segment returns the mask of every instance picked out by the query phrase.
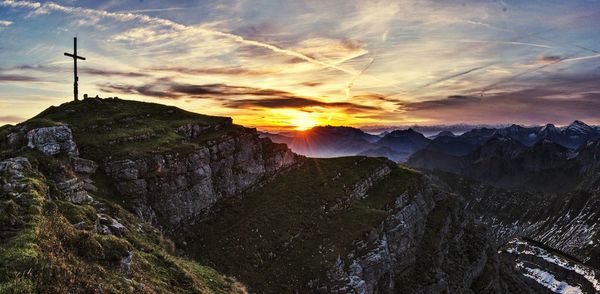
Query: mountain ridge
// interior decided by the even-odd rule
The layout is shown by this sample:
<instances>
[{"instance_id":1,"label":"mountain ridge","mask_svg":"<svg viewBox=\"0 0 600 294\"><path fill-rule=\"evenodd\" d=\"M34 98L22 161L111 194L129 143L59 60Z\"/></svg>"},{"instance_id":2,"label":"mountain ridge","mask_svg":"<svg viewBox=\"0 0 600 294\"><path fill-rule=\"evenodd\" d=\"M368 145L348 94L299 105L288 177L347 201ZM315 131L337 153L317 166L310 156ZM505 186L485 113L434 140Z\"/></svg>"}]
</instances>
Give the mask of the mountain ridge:
<instances>
[{"instance_id":1,"label":"mountain ridge","mask_svg":"<svg viewBox=\"0 0 600 294\"><path fill-rule=\"evenodd\" d=\"M71 216L69 210L58 210L61 225L17 244L14 235L1 235L0 254L12 254L16 258L0 264L0 290L24 287L26 293L54 289L65 291L84 291L91 286L78 280L85 277L91 282L103 281L102 291L145 292L198 292L221 293L252 291L264 292L311 291L366 292L393 291L404 285L407 277L417 289L471 289L481 279L496 281L498 289L510 286L510 275L500 275L501 264L489 263L496 272L483 276L482 268L473 264L497 259L484 229L471 224L463 211L462 199L440 191L420 173L382 158L356 157L313 159L294 154L285 146L261 137L257 131L232 124L231 119L194 114L172 107L118 99L87 99L52 107L24 123L0 128L0 167L13 166L24 158L44 176L37 179L50 189L32 198L50 207L57 203L79 213ZM12 251L8 244L49 249L35 253L57 270L53 280L42 278L46 265L35 267L24 279L20 273L29 251ZM18 201L19 186L3 177L0 196L4 204ZM82 272L82 278L62 275L81 265L81 261L92 262L95 272ZM444 263L428 262L417 265L415 255L442 254ZM464 262L462 249L469 240L477 240L472 261ZM448 265L457 263L467 271L472 279L464 280L450 272ZM450 223L454 233L465 233L470 239L451 240L442 223ZM62 231L66 243L76 242L77 246L65 248L52 242ZM289 273L266 284L257 268L264 268L262 275ZM439 246L426 247L422 238L439 240ZM11 232L9 220L0 223L0 232ZM444 278L421 274L424 268L440 273ZM1 204L3 215L10 215L13 205ZM307 248L279 255L286 248ZM55 252L59 260L48 259L47 252ZM450 254L444 253L447 246L458 249ZM41 215L52 220L52 209ZM307 258L319 252L323 258ZM243 261L248 261L235 266L236 257ZM426 286L430 278L435 280L434 285ZM8 174L20 174L9 167ZM285 260L297 260L293 267ZM314 269L302 272L302 266ZM241 278L239 283L229 276ZM399 231L400 224L409 224ZM400 275L402 268L410 271ZM24 211L28 219L32 212Z\"/></svg>"},{"instance_id":2,"label":"mountain ridge","mask_svg":"<svg viewBox=\"0 0 600 294\"><path fill-rule=\"evenodd\" d=\"M47 290L84 291L100 280L103 284L101 291L146 292L272 293L291 292L385 293L398 291L411 293L468 292L534 292L540 290L515 265L516 259L497 250L504 240L488 232L489 220L493 215L485 209L470 209L479 195L473 184L461 190L441 178L397 164L385 158L354 156L334 158L310 158L293 153L286 145L273 143L256 130L233 124L230 118L199 115L169 106L117 99L87 99L50 108L24 123L0 128L0 169L3 175L0 190L2 216L11 216L0 220L0 253L10 257L10 263L0 263L0 289L29 289L31 293ZM527 153L528 147L509 137L494 135L479 156L484 159L499 152L504 158L511 159ZM586 174L588 188L598 182L594 176L598 143L590 141L578 149L581 164L574 167ZM45 228L22 240L14 235L10 224L39 216L55 225L53 230ZM317 128L318 135L340 134L372 147L357 129ZM419 141L430 140L413 130L386 134L391 137ZM66 275L83 264L96 270L82 272L90 283L76 283L83 277ZM24 169L36 174L31 185L20 186L18 177ZM21 209L23 199L43 204L44 210ZM540 141L536 146L552 151L553 142ZM44 276L48 267L55 269L53 279ZM33 264L31 274L22 276L22 269ZM28 256L37 245L45 250L32 252L40 258ZM39 228L37 222L18 228L26 233L29 225ZM22 194L32 186L38 192ZM504 200L504 193L490 194ZM508 234L517 237L520 230Z\"/></svg>"},{"instance_id":3,"label":"mountain ridge","mask_svg":"<svg viewBox=\"0 0 600 294\"><path fill-rule=\"evenodd\" d=\"M338 126L319 126L305 131L287 132L278 134L262 132L261 135L269 138L274 142L287 144L294 151L302 155L321 157L329 157L355 155L366 155L376 157L385 157L398 162L405 162L412 155L420 150L427 149L456 156L462 156L470 153L490 139L496 136L509 137L528 147L535 145L538 141L549 140L570 149L576 149L591 140L600 139L600 129L590 126L578 120L568 125L558 128L551 124L543 126L530 126L526 127L514 124L501 128L484 127L471 129L459 135L446 131L441 132L437 135L426 137L412 128L387 131L376 136L367 133L357 128Z\"/></svg>"}]
</instances>

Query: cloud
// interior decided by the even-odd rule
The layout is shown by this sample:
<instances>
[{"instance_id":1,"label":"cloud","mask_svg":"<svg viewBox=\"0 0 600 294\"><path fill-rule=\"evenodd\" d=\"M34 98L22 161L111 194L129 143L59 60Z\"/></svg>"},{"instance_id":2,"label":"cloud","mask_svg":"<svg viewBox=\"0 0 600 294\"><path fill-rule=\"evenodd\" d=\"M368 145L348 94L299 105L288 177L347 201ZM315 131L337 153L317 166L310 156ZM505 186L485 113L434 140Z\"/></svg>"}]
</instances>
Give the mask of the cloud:
<instances>
[{"instance_id":1,"label":"cloud","mask_svg":"<svg viewBox=\"0 0 600 294\"><path fill-rule=\"evenodd\" d=\"M10 116L0 116L0 122L13 123L15 123L20 122L25 120L25 118L18 116L14 116L8 115Z\"/></svg>"},{"instance_id":2,"label":"cloud","mask_svg":"<svg viewBox=\"0 0 600 294\"><path fill-rule=\"evenodd\" d=\"M362 105L346 102L323 102L312 99L297 97L285 97L283 98L248 99L235 100L226 102L225 106L232 108L302 108L313 107L336 108L343 109L350 113L358 112L363 113L366 111L375 111L380 109L372 106Z\"/></svg>"},{"instance_id":3,"label":"cloud","mask_svg":"<svg viewBox=\"0 0 600 294\"><path fill-rule=\"evenodd\" d=\"M310 82L305 82L301 83L301 85L309 87L316 87L320 86L324 84L323 82L317 82L314 81Z\"/></svg>"},{"instance_id":4,"label":"cloud","mask_svg":"<svg viewBox=\"0 0 600 294\"><path fill-rule=\"evenodd\" d=\"M116 76L137 78L138 77L147 77L151 75L141 72L124 71L114 70L105 70L96 68L84 67L79 67L78 70L79 72L91 75L106 76ZM20 65L18 66L8 67L4 68L0 68L0 71L35 71L48 73L67 72L71 72L73 68L60 67L56 66L38 65Z\"/></svg>"},{"instance_id":5,"label":"cloud","mask_svg":"<svg viewBox=\"0 0 600 294\"><path fill-rule=\"evenodd\" d=\"M0 75L0 83L3 82L29 82L40 81L39 79L34 77L21 75L1 74Z\"/></svg>"},{"instance_id":6,"label":"cloud","mask_svg":"<svg viewBox=\"0 0 600 294\"><path fill-rule=\"evenodd\" d=\"M4 20L0 20L0 27L6 27L12 25L13 23L12 21Z\"/></svg>"},{"instance_id":7,"label":"cloud","mask_svg":"<svg viewBox=\"0 0 600 294\"><path fill-rule=\"evenodd\" d=\"M266 75L276 73L276 71L272 70L252 69L248 69L240 67L233 67L197 68L175 67L157 67L155 68L151 68L148 70L157 71L162 71L173 72L182 74L195 75L203 74L210 75L222 75L245 76L255 76Z\"/></svg>"},{"instance_id":8,"label":"cloud","mask_svg":"<svg viewBox=\"0 0 600 294\"><path fill-rule=\"evenodd\" d=\"M314 99L296 96L292 93L285 91L273 89L264 89L242 86L238 86L223 84L207 84L199 85L180 83L174 82L168 79L162 79L151 83L137 86L117 84L104 84L99 86L102 91L113 93L130 94L135 94L166 99L198 98L205 99L209 98L223 102L224 107L249 109L258 108L300 108L317 107L345 109L348 113L355 112L375 111L380 109L377 107L346 102L325 102ZM235 99L236 97L254 97L250 98Z\"/></svg>"},{"instance_id":9,"label":"cloud","mask_svg":"<svg viewBox=\"0 0 600 294\"><path fill-rule=\"evenodd\" d=\"M264 89L241 86L235 86L223 84L205 84L199 85L173 82L169 79L160 79L152 83L136 86L132 85L114 84L109 83L99 85L102 91L128 94L138 94L151 97L172 99L187 98L203 98L227 96L285 96L292 95L288 92L271 89Z\"/></svg>"},{"instance_id":10,"label":"cloud","mask_svg":"<svg viewBox=\"0 0 600 294\"><path fill-rule=\"evenodd\" d=\"M68 6L64 6L53 2L41 3L29 1L14 1L4 0L0 5L11 7L22 7L33 9L32 14L46 14L50 11L55 11L87 17L100 18L110 18L124 22L137 21L149 25L158 32L142 28L135 28L116 37L119 40L124 40L129 41L139 39L143 40L152 39L156 41L165 39L173 33L184 32L191 34L203 34L225 38L244 45L264 48L276 53L298 58L311 63L350 74L355 74L354 70L345 68L331 63L319 60L301 53L274 45L254 40L250 40L235 34L224 32L201 26L188 26L169 20L140 14L132 13L110 12L102 10L87 8Z\"/></svg>"},{"instance_id":11,"label":"cloud","mask_svg":"<svg viewBox=\"0 0 600 294\"><path fill-rule=\"evenodd\" d=\"M289 92L271 89L265 89L242 86L238 86L223 84L205 84L199 85L183 83L178 83L166 78L150 83L137 86L132 85L112 84L111 83L99 85L102 90L109 92L114 92L126 94L138 94L152 97L173 99L182 98L201 98L227 96L276 96L280 97L293 95Z\"/></svg>"},{"instance_id":12,"label":"cloud","mask_svg":"<svg viewBox=\"0 0 600 294\"><path fill-rule=\"evenodd\" d=\"M165 90L154 89L152 85L144 85L138 86L118 84L113 84L109 83L107 84L99 85L100 90L104 92L112 93L129 94L136 94L151 97L171 99L177 99L182 97L183 95L171 91Z\"/></svg>"},{"instance_id":13,"label":"cloud","mask_svg":"<svg viewBox=\"0 0 600 294\"><path fill-rule=\"evenodd\" d=\"M598 121L597 115L600 111L600 91L579 94L573 97L568 97L566 90L563 97L554 89L533 88L518 91L499 93L482 97L478 96L462 96L458 95L436 100L401 104L401 108L412 116L427 118L437 123L454 122L458 116L463 123L514 123L537 124L552 122L560 124L568 123L575 119Z\"/></svg>"},{"instance_id":14,"label":"cloud","mask_svg":"<svg viewBox=\"0 0 600 294\"><path fill-rule=\"evenodd\" d=\"M146 77L150 76L149 74L138 72L117 71L115 70L105 70L94 68L80 68L79 71L87 74L105 76L112 76L133 77L131 78L140 77Z\"/></svg>"},{"instance_id":15,"label":"cloud","mask_svg":"<svg viewBox=\"0 0 600 294\"><path fill-rule=\"evenodd\" d=\"M290 95L290 93L283 91L271 89L262 89L243 86L234 86L223 84L207 84L203 85L181 84L175 84L169 87L173 91L183 94L193 96L217 95L226 96L242 96L246 95L259 96L285 96Z\"/></svg>"},{"instance_id":16,"label":"cloud","mask_svg":"<svg viewBox=\"0 0 600 294\"><path fill-rule=\"evenodd\" d=\"M558 62L563 59L559 56L553 55L540 55L536 61L536 62L540 64L550 64Z\"/></svg>"},{"instance_id":17,"label":"cloud","mask_svg":"<svg viewBox=\"0 0 600 294\"><path fill-rule=\"evenodd\" d=\"M463 111L470 108L495 117L495 108L484 110L476 107L478 103L505 110L518 101L502 98L501 94L532 88L533 101L581 99L587 93L598 93L597 51L592 50L597 17L578 17L580 13L590 14L597 8L578 4L552 4L537 8L534 4L523 3L505 14L492 2L468 2L458 6L444 1L381 1L367 2L355 0L341 2L309 1L301 4L237 1L215 5L197 1L193 10L161 13L172 9L114 1L95 5L71 1L0 1L0 10L8 12L0 18L15 21L4 33L9 43L0 45L14 49L1 51L9 62L5 66L31 62L32 55L44 66L25 66L0 73L14 78L1 84L4 92L38 101L39 97L62 96L71 90L72 64L57 55L70 48L69 37L76 32L81 36L82 54L90 59L81 63L81 85L83 89L98 87L108 92L140 97L162 98L164 102L195 111L203 111L218 115L234 115L238 121L250 124L277 124L278 105L289 105L319 112L318 107L347 107L358 113L337 118L340 123L359 125L368 124L440 121L446 123L464 120L486 120L485 116ZM584 71L594 74L588 82L582 77L547 79L552 72L568 73ZM28 81L34 77L40 79L56 79L53 83L19 83L14 80ZM20 114L28 111L14 108L2 114ZM30 44L21 51L11 44ZM344 89L351 90L351 99L345 99ZM216 8L230 5L239 7L234 10ZM552 85L546 93L538 92L545 85ZM487 99L506 99L505 104ZM30 19L19 21L31 11ZM153 80L165 75L172 79ZM446 98L454 93L464 96ZM478 96L482 90L490 94ZM563 115L577 116L578 112ZM19 32L9 28L18 26Z\"/></svg>"}]
</instances>

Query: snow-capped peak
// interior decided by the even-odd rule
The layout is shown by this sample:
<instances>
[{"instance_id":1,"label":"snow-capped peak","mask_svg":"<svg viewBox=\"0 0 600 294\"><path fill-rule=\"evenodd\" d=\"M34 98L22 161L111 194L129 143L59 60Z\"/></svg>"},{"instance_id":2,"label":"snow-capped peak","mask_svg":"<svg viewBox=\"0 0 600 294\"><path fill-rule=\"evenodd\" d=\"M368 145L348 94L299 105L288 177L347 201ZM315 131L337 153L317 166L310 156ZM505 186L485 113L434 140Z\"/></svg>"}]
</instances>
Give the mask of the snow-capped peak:
<instances>
[{"instance_id":1,"label":"snow-capped peak","mask_svg":"<svg viewBox=\"0 0 600 294\"><path fill-rule=\"evenodd\" d=\"M556 125L551 124L547 124L539 130L540 134L542 132L556 132L559 130L554 126Z\"/></svg>"},{"instance_id":2,"label":"snow-capped peak","mask_svg":"<svg viewBox=\"0 0 600 294\"><path fill-rule=\"evenodd\" d=\"M571 132L571 133L586 134L594 131L594 129L585 123L578 120L575 120L575 121L568 126L567 126L565 130Z\"/></svg>"}]
</instances>

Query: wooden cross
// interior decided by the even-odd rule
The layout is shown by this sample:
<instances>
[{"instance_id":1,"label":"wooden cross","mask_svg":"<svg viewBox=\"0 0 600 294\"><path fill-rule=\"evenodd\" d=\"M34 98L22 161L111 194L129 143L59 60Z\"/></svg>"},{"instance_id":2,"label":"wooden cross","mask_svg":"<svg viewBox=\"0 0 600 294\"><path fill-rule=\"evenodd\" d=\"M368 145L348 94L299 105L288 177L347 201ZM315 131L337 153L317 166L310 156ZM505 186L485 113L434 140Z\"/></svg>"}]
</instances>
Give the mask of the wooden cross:
<instances>
[{"instance_id":1,"label":"wooden cross","mask_svg":"<svg viewBox=\"0 0 600 294\"><path fill-rule=\"evenodd\" d=\"M77 54L77 39L78 38L74 37L74 53L72 54L68 53L64 53L65 56L72 57L74 61L74 101L78 101L78 86L77 65L77 59L86 60L85 57L79 56Z\"/></svg>"}]
</instances>

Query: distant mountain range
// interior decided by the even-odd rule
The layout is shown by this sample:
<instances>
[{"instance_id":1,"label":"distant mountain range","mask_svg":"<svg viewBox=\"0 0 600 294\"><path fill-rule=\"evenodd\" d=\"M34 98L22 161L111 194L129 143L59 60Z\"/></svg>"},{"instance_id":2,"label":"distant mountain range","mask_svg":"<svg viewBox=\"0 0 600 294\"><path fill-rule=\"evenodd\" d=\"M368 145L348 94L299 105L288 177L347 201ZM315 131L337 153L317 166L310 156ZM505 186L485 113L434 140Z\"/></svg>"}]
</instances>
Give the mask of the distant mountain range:
<instances>
[{"instance_id":1,"label":"distant mountain range","mask_svg":"<svg viewBox=\"0 0 600 294\"><path fill-rule=\"evenodd\" d=\"M405 162L412 156L410 163L425 167L427 163L419 163L419 159L426 155L438 158L442 162L450 160L454 157L466 156L485 146L487 142L493 139L505 138L525 149L530 148L541 142L550 142L570 150L574 150L589 142L600 138L600 129L580 121L575 121L566 127L557 127L552 124L529 127L514 124L507 127L496 128L486 127L474 128L458 135L448 131L442 131L436 135L427 137L413 129L387 131L377 135L373 135L356 128L349 127L319 126L306 131L297 131L286 133L261 133L276 143L286 143L291 149L297 153L313 157L330 157L354 155L363 155L375 157L386 157L398 162Z\"/></svg>"},{"instance_id":2,"label":"distant mountain range","mask_svg":"<svg viewBox=\"0 0 600 294\"><path fill-rule=\"evenodd\" d=\"M599 293L600 259L599 241L600 169L600 129L575 120L569 126L557 127L551 124L531 127L512 125L504 127L476 127L459 135L445 130L429 137L412 128L384 132L377 136L370 135L358 129L331 127L320 127L304 132L285 134L265 134L275 141L285 139L292 149L300 153L307 150L299 147L311 146L309 155L323 154L335 157L336 151L369 156L382 156L405 164L419 170L441 189L465 199L464 213L476 216L476 222L488 226L493 251L498 253L497 261L517 273L509 283L514 286L524 281L531 291L506 288L500 293ZM428 243L445 242L440 239L425 239ZM451 256L455 245L449 245L447 251ZM437 217L444 214L439 210L431 213ZM424 259L433 254L427 253L417 258ZM400 279L402 285L411 281ZM437 206L444 209L450 210L449 206Z\"/></svg>"},{"instance_id":3,"label":"distant mountain range","mask_svg":"<svg viewBox=\"0 0 600 294\"><path fill-rule=\"evenodd\" d=\"M415 153L408 159L407 164L416 168L449 172L457 174L499 187L522 190L556 192L578 189L588 189L599 182L597 174L600 166L600 141L597 129L577 121L567 127L559 129L551 125L538 128L523 128L515 125L502 130L481 132L472 137L468 134L446 141L452 142L435 144L440 138L436 139L426 148ZM464 136L472 138L471 142L459 139ZM487 136L488 140L479 140ZM483 143L477 145L477 140Z\"/></svg>"}]
</instances>

